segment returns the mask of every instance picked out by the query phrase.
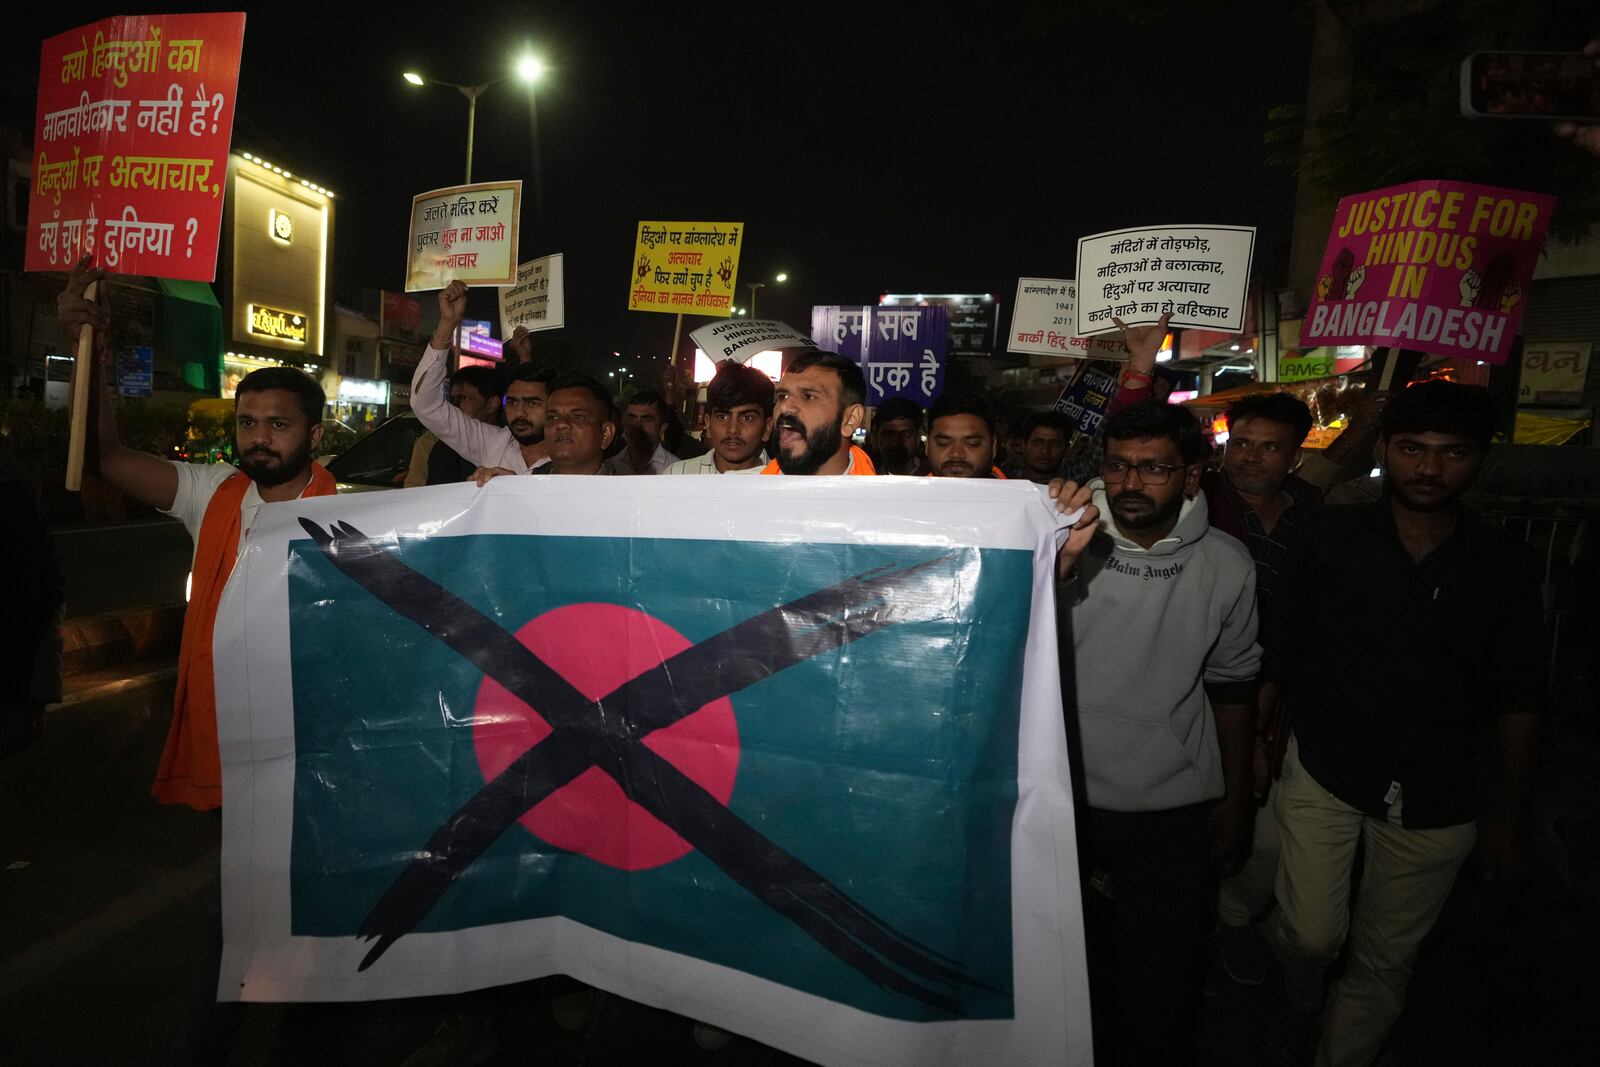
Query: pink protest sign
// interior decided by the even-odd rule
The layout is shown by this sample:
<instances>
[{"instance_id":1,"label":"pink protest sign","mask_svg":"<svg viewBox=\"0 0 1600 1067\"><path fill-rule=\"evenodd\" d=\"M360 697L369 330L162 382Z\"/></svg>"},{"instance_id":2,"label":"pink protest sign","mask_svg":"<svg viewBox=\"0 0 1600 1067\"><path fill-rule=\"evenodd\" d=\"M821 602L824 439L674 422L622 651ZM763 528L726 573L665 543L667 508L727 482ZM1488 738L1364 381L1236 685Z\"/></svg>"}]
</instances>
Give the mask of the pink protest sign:
<instances>
[{"instance_id":1,"label":"pink protest sign","mask_svg":"<svg viewBox=\"0 0 1600 1067\"><path fill-rule=\"evenodd\" d=\"M43 42L25 264L29 271L64 270L87 252L108 272L202 281L215 278L224 190L245 19L242 13L115 16L53 37Z\"/></svg>"},{"instance_id":2,"label":"pink protest sign","mask_svg":"<svg viewBox=\"0 0 1600 1067\"><path fill-rule=\"evenodd\" d=\"M1553 196L1458 182L1424 181L1354 195L1341 199L1301 334L1302 346L1363 344L1391 346L1495 363L1505 363L1517 332L1526 297L1556 203Z\"/></svg>"}]
</instances>

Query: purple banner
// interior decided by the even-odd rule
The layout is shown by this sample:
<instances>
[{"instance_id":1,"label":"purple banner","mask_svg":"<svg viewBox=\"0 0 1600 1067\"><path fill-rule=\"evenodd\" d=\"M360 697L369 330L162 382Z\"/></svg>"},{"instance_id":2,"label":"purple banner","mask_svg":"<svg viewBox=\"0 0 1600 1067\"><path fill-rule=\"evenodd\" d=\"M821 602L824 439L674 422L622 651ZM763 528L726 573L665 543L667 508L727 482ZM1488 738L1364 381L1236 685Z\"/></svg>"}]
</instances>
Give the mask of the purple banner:
<instances>
[{"instance_id":1,"label":"purple banner","mask_svg":"<svg viewBox=\"0 0 1600 1067\"><path fill-rule=\"evenodd\" d=\"M1085 361L1072 381L1065 387L1052 408L1072 419L1076 432L1091 435L1098 434L1108 406L1118 387L1116 365L1098 361Z\"/></svg>"},{"instance_id":2,"label":"purple banner","mask_svg":"<svg viewBox=\"0 0 1600 1067\"><path fill-rule=\"evenodd\" d=\"M819 348L842 355L860 364L867 382L867 404L874 407L890 397L904 397L925 408L942 393L947 359L948 310L941 306L895 307L865 306L814 306L812 312L812 337Z\"/></svg>"}]
</instances>

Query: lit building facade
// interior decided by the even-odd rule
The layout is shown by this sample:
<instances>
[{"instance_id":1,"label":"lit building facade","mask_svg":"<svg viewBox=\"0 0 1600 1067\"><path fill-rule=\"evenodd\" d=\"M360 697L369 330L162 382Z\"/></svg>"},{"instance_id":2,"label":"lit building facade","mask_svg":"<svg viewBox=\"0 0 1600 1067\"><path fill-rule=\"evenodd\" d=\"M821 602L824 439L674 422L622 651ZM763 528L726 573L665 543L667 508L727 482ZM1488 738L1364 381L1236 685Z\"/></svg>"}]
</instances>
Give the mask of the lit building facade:
<instances>
[{"instance_id":1,"label":"lit building facade","mask_svg":"<svg viewBox=\"0 0 1600 1067\"><path fill-rule=\"evenodd\" d=\"M262 366L291 365L308 371L336 396L337 381L324 380L337 369L330 355L332 324L329 320L328 276L333 234L335 194L317 184L247 151L230 155L219 269L219 294L222 298L225 339L221 394L231 397L239 379Z\"/></svg>"}]
</instances>

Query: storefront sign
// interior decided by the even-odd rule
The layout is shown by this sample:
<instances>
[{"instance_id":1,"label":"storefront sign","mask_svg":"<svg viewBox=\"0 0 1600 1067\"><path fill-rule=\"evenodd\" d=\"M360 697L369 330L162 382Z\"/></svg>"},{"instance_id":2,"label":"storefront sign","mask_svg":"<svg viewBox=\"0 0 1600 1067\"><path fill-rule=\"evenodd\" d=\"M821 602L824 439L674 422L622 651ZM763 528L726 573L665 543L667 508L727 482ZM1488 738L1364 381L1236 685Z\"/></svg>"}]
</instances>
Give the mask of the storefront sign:
<instances>
[{"instance_id":1,"label":"storefront sign","mask_svg":"<svg viewBox=\"0 0 1600 1067\"><path fill-rule=\"evenodd\" d=\"M152 394L153 374L153 349L149 346L135 346L123 350L119 355L117 365L117 383L122 397L148 397Z\"/></svg>"},{"instance_id":2,"label":"storefront sign","mask_svg":"<svg viewBox=\"0 0 1600 1067\"><path fill-rule=\"evenodd\" d=\"M639 222L629 284L628 310L691 314L706 316L726 316L731 315L744 225L736 222Z\"/></svg>"},{"instance_id":3,"label":"storefront sign","mask_svg":"<svg viewBox=\"0 0 1600 1067\"><path fill-rule=\"evenodd\" d=\"M269 211L269 232L274 239L286 245L292 242L294 231L293 217L290 215L275 208Z\"/></svg>"},{"instance_id":4,"label":"storefront sign","mask_svg":"<svg viewBox=\"0 0 1600 1067\"><path fill-rule=\"evenodd\" d=\"M1345 197L1338 205L1316 285L1302 327L1303 345L1366 344L1420 349L1446 356L1503 363L1509 356L1556 200L1541 194L1458 182L1422 181Z\"/></svg>"},{"instance_id":5,"label":"storefront sign","mask_svg":"<svg viewBox=\"0 0 1600 1067\"><path fill-rule=\"evenodd\" d=\"M459 350L499 361L503 359L503 342L490 336L485 332L463 330L459 336Z\"/></svg>"},{"instance_id":6,"label":"storefront sign","mask_svg":"<svg viewBox=\"0 0 1600 1067\"><path fill-rule=\"evenodd\" d=\"M66 270L87 252L106 271L210 282L215 278L222 206L245 17L243 13L121 16L105 19L50 38L42 46L24 269L37 271Z\"/></svg>"},{"instance_id":7,"label":"storefront sign","mask_svg":"<svg viewBox=\"0 0 1600 1067\"><path fill-rule=\"evenodd\" d=\"M1126 229L1082 237L1078 243L1076 334L1087 337L1117 331L1113 318L1119 318L1127 325L1154 324L1163 314L1170 315L1170 325L1236 333L1243 330L1255 228L1231 226L1161 226Z\"/></svg>"},{"instance_id":8,"label":"storefront sign","mask_svg":"<svg viewBox=\"0 0 1600 1067\"><path fill-rule=\"evenodd\" d=\"M479 183L431 191L414 197L408 237L407 292L439 289L459 280L471 285L511 285L515 283L520 218L521 180L503 182Z\"/></svg>"},{"instance_id":9,"label":"storefront sign","mask_svg":"<svg viewBox=\"0 0 1600 1067\"><path fill-rule=\"evenodd\" d=\"M889 293L880 297L880 305L885 307L940 306L946 309L947 351L952 355L987 355L994 351L999 305L990 294L901 294Z\"/></svg>"},{"instance_id":10,"label":"storefront sign","mask_svg":"<svg viewBox=\"0 0 1600 1067\"><path fill-rule=\"evenodd\" d=\"M559 252L520 264L517 271L517 285L499 291L500 315L503 337L510 338L518 326L534 332L564 327L564 256Z\"/></svg>"},{"instance_id":11,"label":"storefront sign","mask_svg":"<svg viewBox=\"0 0 1600 1067\"><path fill-rule=\"evenodd\" d=\"M303 313L284 311L252 303L248 308L249 329L252 334L304 344L307 336L307 320Z\"/></svg>"},{"instance_id":12,"label":"storefront sign","mask_svg":"<svg viewBox=\"0 0 1600 1067\"><path fill-rule=\"evenodd\" d=\"M342 403L384 405L388 404L390 393L390 384L385 381L378 381L346 377L341 377L338 389L338 400Z\"/></svg>"},{"instance_id":13,"label":"storefront sign","mask_svg":"<svg viewBox=\"0 0 1600 1067\"><path fill-rule=\"evenodd\" d=\"M1330 347L1306 355L1292 350L1281 353L1278 362L1278 380L1282 382L1293 382L1330 377L1337 373L1335 353Z\"/></svg>"},{"instance_id":14,"label":"storefront sign","mask_svg":"<svg viewBox=\"0 0 1600 1067\"><path fill-rule=\"evenodd\" d=\"M1592 347L1589 341L1572 342L1525 342L1519 394L1519 405L1578 405L1583 403Z\"/></svg>"}]
</instances>

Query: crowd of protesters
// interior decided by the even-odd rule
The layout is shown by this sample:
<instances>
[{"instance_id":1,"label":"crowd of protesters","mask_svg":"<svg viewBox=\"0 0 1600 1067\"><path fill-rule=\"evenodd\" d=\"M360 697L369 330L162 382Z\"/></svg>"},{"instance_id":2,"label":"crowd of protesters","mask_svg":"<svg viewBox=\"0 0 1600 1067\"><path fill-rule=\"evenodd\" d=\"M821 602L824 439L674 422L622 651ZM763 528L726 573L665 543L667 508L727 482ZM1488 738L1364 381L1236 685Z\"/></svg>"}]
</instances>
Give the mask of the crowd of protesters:
<instances>
[{"instance_id":1,"label":"crowd of protesters","mask_svg":"<svg viewBox=\"0 0 1600 1067\"><path fill-rule=\"evenodd\" d=\"M595 378L517 363L507 376L473 367L446 374L452 338L465 310L466 287L457 282L439 294L440 323L416 370L411 404L428 433L416 443L407 486L524 475L839 475L1025 479L1047 485L1062 512L1085 508L1057 558L1067 734L1078 769L1079 842L1097 1052L1103 1062L1179 1064L1195 1060L1198 1005L1207 973L1250 986L1281 972L1292 1009L1264 1026L1262 1049L1283 1062L1372 1063L1402 1009L1413 960L1475 844L1485 876L1512 884L1521 872L1538 704L1540 601L1532 557L1524 545L1461 508L1497 427L1487 391L1437 380L1400 390L1324 457L1306 454L1310 410L1284 392L1246 398L1230 412L1227 446L1216 456L1192 412L1152 395L1152 367L1167 324L1122 328L1130 356L1100 435L1076 442L1068 420L1047 411L1003 433L985 396L947 392L925 412L906 401L879 404L861 447L854 440L868 419L866 385L856 363L817 349L792 354L777 385L753 367L725 361L707 386L703 438L696 447L659 393L634 393L619 404ZM334 481L317 461L324 396L314 380L290 367L254 371L237 386L237 466L176 464L120 445L103 362L93 441L100 476L127 495L182 519L196 542L193 592L182 645L176 711L154 790L159 799L211 810L221 805L210 635L220 595L260 504L334 492ZM1386 475L1378 502L1344 508L1323 503L1341 456L1372 454ZM217 1060L238 1010L203 994L185 1030L183 1052L195 1062ZM1475 809L1474 741L1491 719L1501 752L1502 789L1494 812ZM96 273L82 263L58 302L66 326L108 326L108 311L82 295ZM1465 655L1456 634L1498 634ZM1323 987L1340 953L1347 957L1330 988Z\"/></svg>"}]
</instances>

